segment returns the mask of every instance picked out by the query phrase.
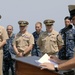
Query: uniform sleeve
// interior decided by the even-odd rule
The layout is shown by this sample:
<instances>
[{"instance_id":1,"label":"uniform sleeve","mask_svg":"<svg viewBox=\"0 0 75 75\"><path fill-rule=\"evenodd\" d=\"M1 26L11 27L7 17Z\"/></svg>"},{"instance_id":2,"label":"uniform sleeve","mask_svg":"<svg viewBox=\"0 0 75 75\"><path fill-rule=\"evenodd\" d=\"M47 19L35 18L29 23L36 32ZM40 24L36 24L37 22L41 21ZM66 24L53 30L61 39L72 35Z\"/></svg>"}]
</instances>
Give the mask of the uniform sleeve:
<instances>
[{"instance_id":1,"label":"uniform sleeve","mask_svg":"<svg viewBox=\"0 0 75 75\"><path fill-rule=\"evenodd\" d=\"M4 27L2 30L3 34L2 32L3 41L4 40L8 39L8 35L6 29Z\"/></svg>"},{"instance_id":2,"label":"uniform sleeve","mask_svg":"<svg viewBox=\"0 0 75 75\"><path fill-rule=\"evenodd\" d=\"M41 39L41 35L40 35L37 41L37 45L40 46L42 45Z\"/></svg>"},{"instance_id":3,"label":"uniform sleeve","mask_svg":"<svg viewBox=\"0 0 75 75\"><path fill-rule=\"evenodd\" d=\"M65 45L64 44L64 42L61 35L59 33L57 36L57 42L59 46Z\"/></svg>"},{"instance_id":4,"label":"uniform sleeve","mask_svg":"<svg viewBox=\"0 0 75 75\"><path fill-rule=\"evenodd\" d=\"M29 42L29 45L34 44L34 38L32 34L31 34Z\"/></svg>"},{"instance_id":5,"label":"uniform sleeve","mask_svg":"<svg viewBox=\"0 0 75 75\"><path fill-rule=\"evenodd\" d=\"M13 42L12 44L16 46L16 37L15 39L14 37Z\"/></svg>"}]
</instances>

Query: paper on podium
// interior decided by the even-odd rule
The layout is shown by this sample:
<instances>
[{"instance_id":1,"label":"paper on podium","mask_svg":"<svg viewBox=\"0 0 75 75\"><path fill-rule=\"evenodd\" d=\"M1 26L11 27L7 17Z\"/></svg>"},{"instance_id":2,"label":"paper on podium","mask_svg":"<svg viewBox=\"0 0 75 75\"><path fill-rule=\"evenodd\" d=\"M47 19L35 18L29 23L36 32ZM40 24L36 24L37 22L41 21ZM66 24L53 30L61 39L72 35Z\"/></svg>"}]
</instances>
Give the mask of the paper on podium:
<instances>
[{"instance_id":1,"label":"paper on podium","mask_svg":"<svg viewBox=\"0 0 75 75\"><path fill-rule=\"evenodd\" d=\"M57 65L58 64L54 62L49 60L51 58L47 55L49 54L45 54L38 60L36 61L40 63L46 63L44 62L55 64L53 65Z\"/></svg>"}]
</instances>

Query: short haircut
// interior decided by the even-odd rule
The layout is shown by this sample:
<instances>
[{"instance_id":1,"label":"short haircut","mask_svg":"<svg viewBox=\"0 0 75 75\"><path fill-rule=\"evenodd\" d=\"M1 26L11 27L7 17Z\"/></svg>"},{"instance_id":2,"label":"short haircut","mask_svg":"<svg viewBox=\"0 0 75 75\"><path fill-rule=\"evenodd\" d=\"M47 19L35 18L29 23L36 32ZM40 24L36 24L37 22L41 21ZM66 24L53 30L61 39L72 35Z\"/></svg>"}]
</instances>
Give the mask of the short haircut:
<instances>
[{"instance_id":1,"label":"short haircut","mask_svg":"<svg viewBox=\"0 0 75 75\"><path fill-rule=\"evenodd\" d=\"M13 26L11 25L8 25L7 28L10 26L12 27L12 31L13 30Z\"/></svg>"},{"instance_id":2,"label":"short haircut","mask_svg":"<svg viewBox=\"0 0 75 75\"><path fill-rule=\"evenodd\" d=\"M64 19L64 20L69 19L67 20L71 20L69 16L66 16Z\"/></svg>"},{"instance_id":3,"label":"short haircut","mask_svg":"<svg viewBox=\"0 0 75 75\"><path fill-rule=\"evenodd\" d=\"M36 22L36 24L34 25L40 24L41 28L42 27L42 23L40 22Z\"/></svg>"}]
</instances>

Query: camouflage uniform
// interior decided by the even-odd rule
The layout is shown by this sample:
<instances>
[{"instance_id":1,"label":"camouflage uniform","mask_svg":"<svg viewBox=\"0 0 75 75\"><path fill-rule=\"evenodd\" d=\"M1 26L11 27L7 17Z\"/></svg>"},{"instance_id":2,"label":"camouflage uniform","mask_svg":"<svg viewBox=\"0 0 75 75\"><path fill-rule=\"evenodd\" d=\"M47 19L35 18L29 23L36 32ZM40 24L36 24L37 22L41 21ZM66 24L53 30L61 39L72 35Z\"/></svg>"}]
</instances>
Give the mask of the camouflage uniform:
<instances>
[{"instance_id":1,"label":"camouflage uniform","mask_svg":"<svg viewBox=\"0 0 75 75\"><path fill-rule=\"evenodd\" d=\"M73 29L71 29L69 30L64 33L63 34L61 29L60 34L61 34L63 39L65 43L64 47L60 50L58 54L59 58L63 60L67 59L67 60L73 57L74 53L75 39L74 41L75 30ZM65 35L66 35L66 36L65 37Z\"/></svg>"},{"instance_id":2,"label":"camouflage uniform","mask_svg":"<svg viewBox=\"0 0 75 75\"><path fill-rule=\"evenodd\" d=\"M3 61L3 67L4 75L9 75L9 70L11 67L12 75L15 75L14 70L14 65L13 67L14 62L11 57L11 53L14 54L15 54L12 46L12 43L15 36L13 33L11 37L9 37L9 39L7 41L7 45L6 43L3 47L3 54L4 52Z\"/></svg>"},{"instance_id":3,"label":"camouflage uniform","mask_svg":"<svg viewBox=\"0 0 75 75\"><path fill-rule=\"evenodd\" d=\"M33 48L32 51L32 56L35 56L33 55L37 56L41 56L41 53L39 49L39 46L36 44L37 40L38 39L40 34L43 33L43 31L39 32L41 33L39 34L37 34L36 30L34 33L33 31L34 41L35 43Z\"/></svg>"}]
</instances>

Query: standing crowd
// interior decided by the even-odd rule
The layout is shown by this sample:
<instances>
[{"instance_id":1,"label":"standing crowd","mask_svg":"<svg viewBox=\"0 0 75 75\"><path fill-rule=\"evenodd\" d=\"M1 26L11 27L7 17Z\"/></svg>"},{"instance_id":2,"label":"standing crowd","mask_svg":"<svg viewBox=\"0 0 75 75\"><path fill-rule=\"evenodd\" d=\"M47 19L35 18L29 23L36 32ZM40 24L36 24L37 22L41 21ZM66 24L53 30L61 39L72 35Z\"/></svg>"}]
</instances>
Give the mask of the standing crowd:
<instances>
[{"instance_id":1,"label":"standing crowd","mask_svg":"<svg viewBox=\"0 0 75 75\"><path fill-rule=\"evenodd\" d=\"M63 72L63 75L74 75L74 69L71 68L75 68L75 62L72 61L74 60L72 59L75 59L74 54L75 56L75 28L74 30L75 22L75 5L69 5L70 17L68 16L67 15L64 19L65 27L58 32L53 28L53 26L55 22L54 20L50 19L48 19L44 20L45 27L45 31L43 30L42 29L42 23L40 22L35 23L35 32L32 33L32 34L27 31L27 30L29 23L28 21L22 20L18 21L19 26L19 30L20 29L18 33L16 34L13 33L13 25L8 25L6 29L2 26L0 26L0 59L1 57L0 62L0 75L9 75L9 71L11 68L11 74L14 75L15 75L15 63L16 63L12 58L13 55L16 55L18 57L37 56L40 57L44 55L46 53L50 56L51 60L58 63L59 65L56 66L52 64L48 63L39 64L41 65L39 66L44 66L43 70L45 68L51 70L55 70L57 72L59 70L68 70L65 72ZM72 62L74 63L71 64L73 65L69 67L69 65L68 63ZM66 64L65 67L68 64L68 68L66 68L64 67L64 63ZM0 14L0 18L1 20L1 16Z\"/></svg>"}]
</instances>

